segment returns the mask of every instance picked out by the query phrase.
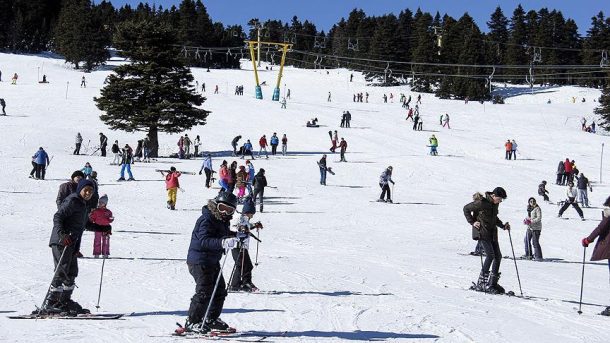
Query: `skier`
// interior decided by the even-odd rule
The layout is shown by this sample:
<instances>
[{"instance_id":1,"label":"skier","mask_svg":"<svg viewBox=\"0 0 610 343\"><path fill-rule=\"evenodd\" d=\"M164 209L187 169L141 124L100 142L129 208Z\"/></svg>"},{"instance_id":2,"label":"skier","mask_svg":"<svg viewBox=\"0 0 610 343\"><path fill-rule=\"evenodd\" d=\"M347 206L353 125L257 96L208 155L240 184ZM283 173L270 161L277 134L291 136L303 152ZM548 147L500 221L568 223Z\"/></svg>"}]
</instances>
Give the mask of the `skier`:
<instances>
[{"instance_id":1,"label":"skier","mask_svg":"<svg viewBox=\"0 0 610 343\"><path fill-rule=\"evenodd\" d=\"M435 136L434 134L430 137L429 142L430 151L429 153L430 155L437 156L438 154L437 150L438 144L438 140Z\"/></svg>"},{"instance_id":2,"label":"skier","mask_svg":"<svg viewBox=\"0 0 610 343\"><path fill-rule=\"evenodd\" d=\"M75 150L73 151L73 155L78 155L80 154L80 150L83 139L80 133L81 132L78 132L75 138Z\"/></svg>"},{"instance_id":3,"label":"skier","mask_svg":"<svg viewBox=\"0 0 610 343\"><path fill-rule=\"evenodd\" d=\"M199 148L201 145L201 140L199 135L197 135L193 143L194 147L194 158L200 157L199 156Z\"/></svg>"},{"instance_id":4,"label":"skier","mask_svg":"<svg viewBox=\"0 0 610 343\"><path fill-rule=\"evenodd\" d=\"M67 198L70 194L75 193L79 182L83 179L85 179L85 176L83 172L79 170L73 172L71 176L70 181L64 183L60 185L56 199L56 203L58 210L61 206L63 200Z\"/></svg>"},{"instance_id":5,"label":"skier","mask_svg":"<svg viewBox=\"0 0 610 343\"><path fill-rule=\"evenodd\" d=\"M527 211L528 215L523 222L527 227L526 234L524 239L525 253L521 258L530 259L534 259L537 261L542 261L543 259L541 247L539 242L542 226L542 218L541 209L534 198L532 196L528 201ZM532 249L532 242L533 244L533 252Z\"/></svg>"},{"instance_id":6,"label":"skier","mask_svg":"<svg viewBox=\"0 0 610 343\"><path fill-rule=\"evenodd\" d=\"M243 158L247 155L250 155L252 160L254 160L255 159L253 155L253 147L249 139L248 139L246 143L243 145L242 150L242 154L241 159L245 159Z\"/></svg>"},{"instance_id":7,"label":"skier","mask_svg":"<svg viewBox=\"0 0 610 343\"><path fill-rule=\"evenodd\" d=\"M446 125L449 130L450 128L449 121L450 119L448 113L446 113L443 120L443 125L442 125L444 128Z\"/></svg>"},{"instance_id":8,"label":"skier","mask_svg":"<svg viewBox=\"0 0 610 343\"><path fill-rule=\"evenodd\" d=\"M80 87L82 88L86 88L86 79L84 75L83 75L81 79L81 82Z\"/></svg>"},{"instance_id":9,"label":"skier","mask_svg":"<svg viewBox=\"0 0 610 343\"><path fill-rule=\"evenodd\" d=\"M556 184L559 185L563 185L565 184L563 180L564 180L565 167L563 161L560 161L558 166L556 174L557 174Z\"/></svg>"},{"instance_id":10,"label":"skier","mask_svg":"<svg viewBox=\"0 0 610 343\"><path fill-rule=\"evenodd\" d=\"M48 155L45 150L41 147L39 147L39 149L32 157L35 161L36 162L36 166L35 179L40 180L44 180L46 172L46 168L50 163L50 161Z\"/></svg>"},{"instance_id":11,"label":"skier","mask_svg":"<svg viewBox=\"0 0 610 343\"><path fill-rule=\"evenodd\" d=\"M233 148L233 155L231 156L237 156L237 149L238 141L243 137L240 135L237 136L232 139L231 144ZM245 152L243 152L241 153L245 155Z\"/></svg>"},{"instance_id":12,"label":"skier","mask_svg":"<svg viewBox=\"0 0 610 343\"><path fill-rule=\"evenodd\" d=\"M577 201L576 203L577 191L573 186L574 186L573 182L568 182L568 187L566 191L566 195L567 197L563 205L560 209L558 215L560 219L565 210L571 205L573 206L583 221L585 220L584 217L582 209L579 207Z\"/></svg>"},{"instance_id":13,"label":"skier","mask_svg":"<svg viewBox=\"0 0 610 343\"><path fill-rule=\"evenodd\" d=\"M167 208L171 210L175 210L177 199L177 191L180 187L179 182L179 178L181 174L174 166L170 167L170 171L166 176L164 171L161 171L161 173L165 178L166 189L168 197L167 204Z\"/></svg>"},{"instance_id":14,"label":"skier","mask_svg":"<svg viewBox=\"0 0 610 343\"><path fill-rule=\"evenodd\" d=\"M286 105L287 104L286 97L283 97L281 101L280 100L281 107L282 109L286 109L287 108Z\"/></svg>"},{"instance_id":15,"label":"skier","mask_svg":"<svg viewBox=\"0 0 610 343\"><path fill-rule=\"evenodd\" d=\"M248 175L247 181L246 183L246 187L248 191L248 195L252 197L253 192L252 185L254 181L255 175L255 169L253 165L250 160L246 160L246 164Z\"/></svg>"},{"instance_id":16,"label":"skier","mask_svg":"<svg viewBox=\"0 0 610 343\"><path fill-rule=\"evenodd\" d=\"M331 140L332 145L330 149L331 152L334 153L335 153L337 146L338 138L338 134L337 130L335 130L333 135L330 137L332 137Z\"/></svg>"},{"instance_id":17,"label":"skier","mask_svg":"<svg viewBox=\"0 0 610 343\"><path fill-rule=\"evenodd\" d=\"M591 192L592 190L591 183L590 185L588 178L586 178L584 174L581 173L580 176L577 176L577 180L578 198L583 207L589 207L588 196L587 190L588 188Z\"/></svg>"},{"instance_id":18,"label":"skier","mask_svg":"<svg viewBox=\"0 0 610 343\"><path fill-rule=\"evenodd\" d=\"M270 143L272 151L272 155L276 155L277 149L278 144L279 146L279 139L276 134L275 131L270 139Z\"/></svg>"},{"instance_id":19,"label":"skier","mask_svg":"<svg viewBox=\"0 0 610 343\"><path fill-rule=\"evenodd\" d=\"M255 176L253 181L253 185L254 189L252 199L255 203L256 201L257 196L260 196L260 202L259 211L263 213L263 207L264 203L263 199L264 195L264 189L267 185L267 180L265 176L265 170L262 168L260 168L258 173Z\"/></svg>"},{"instance_id":20,"label":"skier","mask_svg":"<svg viewBox=\"0 0 610 343\"><path fill-rule=\"evenodd\" d=\"M258 156L260 158L262 150L263 152L264 150L267 159L268 159L267 144L268 144L267 142L266 135L263 135L259 140L259 147L260 145Z\"/></svg>"},{"instance_id":21,"label":"skier","mask_svg":"<svg viewBox=\"0 0 610 343\"><path fill-rule=\"evenodd\" d=\"M198 218L193 230L187 256L187 263L189 271L196 283L195 293L192 297L185 326L187 331L205 333L213 331L228 332L235 332L226 323L219 318L223 308L224 301L227 295L225 282L222 273L220 261L224 252L237 246L239 238L232 236L229 228L231 219L235 211L237 199L233 194L222 192L215 198L210 200L202 209L202 215ZM207 318L203 317L207 314Z\"/></svg>"},{"instance_id":22,"label":"skier","mask_svg":"<svg viewBox=\"0 0 610 343\"><path fill-rule=\"evenodd\" d=\"M538 188L538 195L542 196L544 201L549 201L549 198L547 194L549 193L548 190L545 189L547 182L543 180L539 185Z\"/></svg>"},{"instance_id":23,"label":"skier","mask_svg":"<svg viewBox=\"0 0 610 343\"><path fill-rule=\"evenodd\" d=\"M100 149L101 155L102 157L106 157L106 151L108 140L106 136L101 132L99 133L100 139Z\"/></svg>"},{"instance_id":24,"label":"skier","mask_svg":"<svg viewBox=\"0 0 610 343\"><path fill-rule=\"evenodd\" d=\"M221 192L229 192L230 173L228 167L228 162L224 159L219 170L219 184L221 187Z\"/></svg>"},{"instance_id":25,"label":"skier","mask_svg":"<svg viewBox=\"0 0 610 343\"><path fill-rule=\"evenodd\" d=\"M127 144L126 144L124 148L122 150L120 166L121 166L120 177L117 181L125 181L124 174L126 170L129 176L128 181L135 181L132 174L131 169L131 165L133 162L133 152L131 147Z\"/></svg>"},{"instance_id":26,"label":"skier","mask_svg":"<svg viewBox=\"0 0 610 343\"><path fill-rule=\"evenodd\" d=\"M590 260L593 261L598 261L602 260L607 259L609 268L610 268L610 239L608 239L610 231L610 217L605 217L599 225L591 232L589 236L582 239L582 244L585 248L599 237L592 254ZM606 316L610 316L610 306L609 306L599 314ZM610 197L604 202L605 206L610 203Z\"/></svg>"},{"instance_id":27,"label":"skier","mask_svg":"<svg viewBox=\"0 0 610 343\"><path fill-rule=\"evenodd\" d=\"M56 272L46 296L41 309L33 312L33 314L39 313L50 314L67 313L73 315L90 313L89 309L85 309L71 298L75 285L75 279L78 274L78 263L76 254L79 250L81 239L86 223L88 211L87 202L93 196L94 186L92 180L81 180L76 188L76 192L67 197L55 214L53 220L53 228L49 243L53 256Z\"/></svg>"},{"instance_id":28,"label":"skier","mask_svg":"<svg viewBox=\"0 0 610 343\"><path fill-rule=\"evenodd\" d=\"M346 140L345 142L344 138L341 138L341 141L339 145L340 151L340 161L343 162L347 162L345 158L345 154L347 147L348 146Z\"/></svg>"},{"instance_id":29,"label":"skier","mask_svg":"<svg viewBox=\"0 0 610 343\"><path fill-rule=\"evenodd\" d=\"M380 177L379 186L380 186L382 190L379 200L378 198L378 202L383 202L392 203L390 190L389 183L395 184L391 177L392 175L393 167L389 165L382 173ZM386 194L387 191L387 197L385 201L384 198Z\"/></svg>"},{"instance_id":30,"label":"skier","mask_svg":"<svg viewBox=\"0 0 610 343\"><path fill-rule=\"evenodd\" d=\"M89 221L87 224L87 230L91 231L95 231L93 246L93 254L94 258L99 258L99 254L106 258L110 257L109 256L110 251L109 244L112 226L110 225L114 219L112 212L107 208L108 196L105 194L98 199L98 207L89 214Z\"/></svg>"},{"instance_id":31,"label":"skier","mask_svg":"<svg viewBox=\"0 0 610 343\"><path fill-rule=\"evenodd\" d=\"M235 263L230 281L229 290L232 291L255 292L259 290L252 282L252 274L253 266L248 252L249 244L249 234L254 229L258 230L264 227L259 221L251 225L250 220L256 212L254 201L249 197L247 197L242 208L242 214L237 225L238 229L237 236L241 240L238 244L231 252Z\"/></svg>"},{"instance_id":32,"label":"skier","mask_svg":"<svg viewBox=\"0 0 610 343\"><path fill-rule=\"evenodd\" d=\"M111 148L111 151L114 155L113 161L112 161L111 165L118 165L120 161L120 150L118 142L118 140L115 140L115 141Z\"/></svg>"},{"instance_id":33,"label":"skier","mask_svg":"<svg viewBox=\"0 0 610 343\"><path fill-rule=\"evenodd\" d=\"M505 144L505 158L506 160L510 160L512 155L512 143L509 138Z\"/></svg>"},{"instance_id":34,"label":"skier","mask_svg":"<svg viewBox=\"0 0 610 343\"><path fill-rule=\"evenodd\" d=\"M319 161L318 160L318 164L320 171L320 184L322 185L326 185L327 165L326 159L326 155L325 153Z\"/></svg>"},{"instance_id":35,"label":"skier","mask_svg":"<svg viewBox=\"0 0 610 343\"><path fill-rule=\"evenodd\" d=\"M201 175L203 170L204 171L206 176L205 187L210 189L211 185L210 183L211 177L214 172L212 168L212 159L210 154L207 154L203 161L202 166L199 172L199 175Z\"/></svg>"},{"instance_id":36,"label":"skier","mask_svg":"<svg viewBox=\"0 0 610 343\"><path fill-rule=\"evenodd\" d=\"M328 95L327 102L331 102L331 93L329 90Z\"/></svg>"},{"instance_id":37,"label":"skier","mask_svg":"<svg viewBox=\"0 0 610 343\"><path fill-rule=\"evenodd\" d=\"M518 145L517 144L515 140L513 139L511 142L511 154L513 159L516 160L516 153Z\"/></svg>"},{"instance_id":38,"label":"skier","mask_svg":"<svg viewBox=\"0 0 610 343\"><path fill-rule=\"evenodd\" d=\"M345 114L345 126L346 128L350 128L351 126L351 113L348 111L346 111Z\"/></svg>"},{"instance_id":39,"label":"skier","mask_svg":"<svg viewBox=\"0 0 610 343\"><path fill-rule=\"evenodd\" d=\"M282 141L281 139L282 145L282 155L285 156L286 156L287 152L287 138L286 134L283 134Z\"/></svg>"},{"instance_id":40,"label":"skier","mask_svg":"<svg viewBox=\"0 0 610 343\"><path fill-rule=\"evenodd\" d=\"M184 155L186 159L190 159L190 147L192 143L191 139L188 136L188 134L185 134L184 137Z\"/></svg>"},{"instance_id":41,"label":"skier","mask_svg":"<svg viewBox=\"0 0 610 343\"><path fill-rule=\"evenodd\" d=\"M85 177L86 178L92 174L93 170L89 162L86 162L85 166L81 169L81 173L82 171Z\"/></svg>"},{"instance_id":42,"label":"skier","mask_svg":"<svg viewBox=\"0 0 610 343\"><path fill-rule=\"evenodd\" d=\"M472 238L480 242L486 255L485 261L482 267L477 284L472 287L473 290L488 292L494 294L502 294L506 291L498 283L500 276L499 269L502 257L498 241L498 237L497 226L505 230L510 230L510 225L508 222L504 223L498 218L498 205L507 198L506 191L501 187L497 187L491 192L486 192L484 195L479 193L474 194L473 199L474 201L464 206L463 210L465 218L472 227ZM491 274L488 272L491 266Z\"/></svg>"},{"instance_id":43,"label":"skier","mask_svg":"<svg viewBox=\"0 0 610 343\"><path fill-rule=\"evenodd\" d=\"M3 115L6 115L5 106L6 108L6 103L4 98L0 98L0 105L2 108Z\"/></svg>"}]
</instances>

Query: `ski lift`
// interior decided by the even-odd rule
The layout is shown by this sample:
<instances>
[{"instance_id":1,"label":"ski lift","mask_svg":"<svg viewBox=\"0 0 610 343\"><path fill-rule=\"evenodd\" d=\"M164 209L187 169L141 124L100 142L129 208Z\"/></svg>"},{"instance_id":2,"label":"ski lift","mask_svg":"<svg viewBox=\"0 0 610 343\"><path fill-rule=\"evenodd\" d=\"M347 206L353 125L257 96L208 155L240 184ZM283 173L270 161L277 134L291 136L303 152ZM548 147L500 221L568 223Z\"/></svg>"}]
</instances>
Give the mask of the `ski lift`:
<instances>
[{"instance_id":1,"label":"ski lift","mask_svg":"<svg viewBox=\"0 0 610 343\"><path fill-rule=\"evenodd\" d=\"M184 57L187 58L188 56L188 51L186 47L187 46L183 46L182 51L181 49L181 53L183 53Z\"/></svg>"},{"instance_id":2,"label":"ski lift","mask_svg":"<svg viewBox=\"0 0 610 343\"><path fill-rule=\"evenodd\" d=\"M200 59L200 52L198 47L195 52L195 59L198 60Z\"/></svg>"},{"instance_id":3,"label":"ski lift","mask_svg":"<svg viewBox=\"0 0 610 343\"><path fill-rule=\"evenodd\" d=\"M542 62L542 57L541 48L539 47L534 47L533 50L533 62L536 63L536 62L538 63Z\"/></svg>"},{"instance_id":4,"label":"ski lift","mask_svg":"<svg viewBox=\"0 0 610 343\"><path fill-rule=\"evenodd\" d=\"M297 34L293 33L291 39L290 38L290 43L295 44L296 44L297 40L296 39L296 35Z\"/></svg>"},{"instance_id":5,"label":"ski lift","mask_svg":"<svg viewBox=\"0 0 610 343\"><path fill-rule=\"evenodd\" d=\"M232 56L231 49L228 49L226 55L226 61L229 62L229 58Z\"/></svg>"},{"instance_id":6,"label":"ski lift","mask_svg":"<svg viewBox=\"0 0 610 343\"><path fill-rule=\"evenodd\" d=\"M530 88L533 88L534 83L535 79L534 76L533 65L530 65L529 71L529 75L526 75L526 81L530 86Z\"/></svg>"},{"instance_id":7,"label":"ski lift","mask_svg":"<svg viewBox=\"0 0 610 343\"><path fill-rule=\"evenodd\" d=\"M489 86L489 89L491 95L492 89L492 80L495 73L495 65L492 70L492 72L488 77L486 81L486 86Z\"/></svg>"},{"instance_id":8,"label":"ski lift","mask_svg":"<svg viewBox=\"0 0 610 343\"><path fill-rule=\"evenodd\" d=\"M602 55L600 63L600 67L603 68L608 67L610 64L608 57L608 53L607 50L603 50L602 53Z\"/></svg>"},{"instance_id":9,"label":"ski lift","mask_svg":"<svg viewBox=\"0 0 610 343\"><path fill-rule=\"evenodd\" d=\"M357 38L354 44L351 39L352 38L348 38L348 50L357 51L359 51L359 46L358 48L359 43Z\"/></svg>"}]
</instances>

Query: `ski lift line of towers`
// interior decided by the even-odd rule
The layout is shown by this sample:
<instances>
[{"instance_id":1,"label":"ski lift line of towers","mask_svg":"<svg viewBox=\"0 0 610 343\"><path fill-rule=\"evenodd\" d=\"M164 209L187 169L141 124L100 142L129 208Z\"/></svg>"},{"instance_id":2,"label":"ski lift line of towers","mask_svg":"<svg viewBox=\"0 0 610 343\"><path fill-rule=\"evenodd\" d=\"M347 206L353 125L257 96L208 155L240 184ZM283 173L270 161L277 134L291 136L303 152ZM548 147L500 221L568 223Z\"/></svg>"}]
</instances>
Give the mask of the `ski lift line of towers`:
<instances>
[{"instance_id":1,"label":"ski lift line of towers","mask_svg":"<svg viewBox=\"0 0 610 343\"><path fill-rule=\"evenodd\" d=\"M253 67L256 85L255 88L255 94L257 99L263 99L262 90L260 84L258 75L257 58L255 53L255 49L257 50L260 58L260 52L263 45L274 46L278 48L278 51L281 51L282 55L280 63L280 67L275 88L274 89L272 97L272 101L279 101L281 80L283 73L283 69L286 58L286 54L288 50L292 48L293 44L291 43L267 42L258 40L256 41L246 41L249 48Z\"/></svg>"}]
</instances>

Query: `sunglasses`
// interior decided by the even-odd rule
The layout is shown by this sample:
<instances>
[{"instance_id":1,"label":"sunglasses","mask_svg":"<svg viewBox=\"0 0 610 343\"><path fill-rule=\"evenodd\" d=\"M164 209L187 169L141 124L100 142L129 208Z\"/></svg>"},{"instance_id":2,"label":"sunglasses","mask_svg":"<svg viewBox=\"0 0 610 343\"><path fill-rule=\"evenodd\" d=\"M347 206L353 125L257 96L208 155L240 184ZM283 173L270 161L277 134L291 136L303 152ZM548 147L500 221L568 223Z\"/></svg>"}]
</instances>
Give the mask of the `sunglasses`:
<instances>
[{"instance_id":1,"label":"sunglasses","mask_svg":"<svg viewBox=\"0 0 610 343\"><path fill-rule=\"evenodd\" d=\"M217 206L218 211L224 214L229 215L233 214L235 210L235 208L223 203L218 203Z\"/></svg>"}]
</instances>

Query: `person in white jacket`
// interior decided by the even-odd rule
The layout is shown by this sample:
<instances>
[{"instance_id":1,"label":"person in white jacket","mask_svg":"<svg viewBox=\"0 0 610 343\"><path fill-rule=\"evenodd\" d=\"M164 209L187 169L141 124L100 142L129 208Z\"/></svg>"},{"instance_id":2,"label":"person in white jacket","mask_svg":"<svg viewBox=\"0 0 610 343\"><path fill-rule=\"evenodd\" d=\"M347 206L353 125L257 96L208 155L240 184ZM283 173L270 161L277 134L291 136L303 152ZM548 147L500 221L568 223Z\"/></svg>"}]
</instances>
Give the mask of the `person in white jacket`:
<instances>
[{"instance_id":1,"label":"person in white jacket","mask_svg":"<svg viewBox=\"0 0 610 343\"><path fill-rule=\"evenodd\" d=\"M573 182L570 181L568 184L568 189L567 187L566 194L567 198L559 211L558 216L559 217L561 218L565 210L571 205L573 206L579 215L582 220L585 220L584 217L582 209L581 209L576 201L577 194L577 190L574 186Z\"/></svg>"},{"instance_id":2,"label":"person in white jacket","mask_svg":"<svg viewBox=\"0 0 610 343\"><path fill-rule=\"evenodd\" d=\"M530 259L534 259L539 262L543 259L542 252L539 242L542 226L542 218L541 209L538 205L535 198L531 197L528 201L528 208L527 206L528 217L523 221L527 226L526 235L524 240L525 246L525 255L521 258ZM533 252L532 249L532 243L533 245Z\"/></svg>"}]
</instances>

